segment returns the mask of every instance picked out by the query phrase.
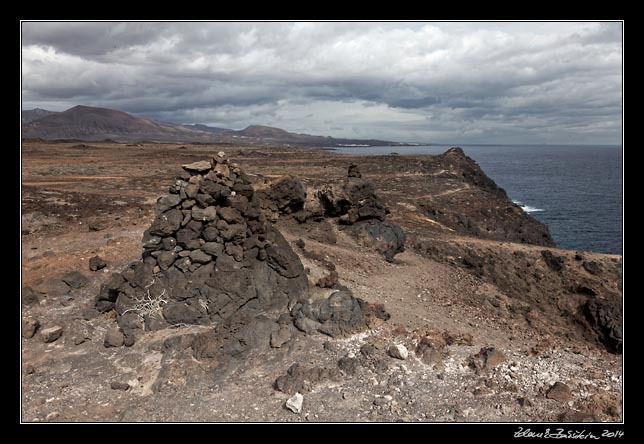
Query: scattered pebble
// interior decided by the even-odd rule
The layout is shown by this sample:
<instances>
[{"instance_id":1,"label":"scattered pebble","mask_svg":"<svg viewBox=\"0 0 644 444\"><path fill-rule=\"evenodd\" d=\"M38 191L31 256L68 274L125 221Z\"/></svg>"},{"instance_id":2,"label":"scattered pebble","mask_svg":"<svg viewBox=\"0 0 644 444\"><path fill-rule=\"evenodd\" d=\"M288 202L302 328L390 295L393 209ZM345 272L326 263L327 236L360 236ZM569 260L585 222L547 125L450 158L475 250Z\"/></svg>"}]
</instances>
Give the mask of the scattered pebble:
<instances>
[{"instance_id":1,"label":"scattered pebble","mask_svg":"<svg viewBox=\"0 0 644 444\"><path fill-rule=\"evenodd\" d=\"M406 347L404 345L400 344L393 344L389 349L389 355L397 359L406 360L408 356L408 351Z\"/></svg>"},{"instance_id":2,"label":"scattered pebble","mask_svg":"<svg viewBox=\"0 0 644 444\"><path fill-rule=\"evenodd\" d=\"M61 337L63 333L63 327L59 326L54 326L41 330L40 335L45 343L50 343L55 341Z\"/></svg>"}]
</instances>

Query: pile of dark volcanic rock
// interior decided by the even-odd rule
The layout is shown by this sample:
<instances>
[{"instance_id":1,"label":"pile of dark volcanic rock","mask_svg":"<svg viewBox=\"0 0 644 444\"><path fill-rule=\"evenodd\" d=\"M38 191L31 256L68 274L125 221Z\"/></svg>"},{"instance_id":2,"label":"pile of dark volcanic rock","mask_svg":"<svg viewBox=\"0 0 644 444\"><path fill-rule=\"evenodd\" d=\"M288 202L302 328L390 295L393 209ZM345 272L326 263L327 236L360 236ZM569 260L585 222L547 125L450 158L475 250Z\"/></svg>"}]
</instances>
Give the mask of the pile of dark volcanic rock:
<instances>
[{"instance_id":1,"label":"pile of dark volcanic rock","mask_svg":"<svg viewBox=\"0 0 644 444\"><path fill-rule=\"evenodd\" d=\"M259 202L247 177L235 163L229 163L224 153L220 152L215 158L186 165L167 195L158 199L156 206L156 218L144 235L142 260L129 265L122 273L113 275L102 287L95 306L100 311L116 309L119 324L130 343L142 329L157 330L173 325L218 323L239 312L252 316L270 309L285 310L289 302L297 300L307 291L308 283L300 260L280 233L266 221L259 207Z\"/></svg>"},{"instance_id":2,"label":"pile of dark volcanic rock","mask_svg":"<svg viewBox=\"0 0 644 444\"><path fill-rule=\"evenodd\" d=\"M299 180L291 176L283 177L258 190L263 210L270 216L276 214L289 216L302 224L325 219L335 219L342 228L346 228L353 237L361 244L382 253L387 261L392 261L395 255L404 251L405 234L400 226L385 219L389 211L376 193L372 184L362 178L357 166L353 164L348 167L348 176L338 183L325 184L307 194L306 189Z\"/></svg>"},{"instance_id":3,"label":"pile of dark volcanic rock","mask_svg":"<svg viewBox=\"0 0 644 444\"><path fill-rule=\"evenodd\" d=\"M347 290L337 291L325 300L313 301L308 298L308 280L300 259L277 229L267 220L261 209L260 200L248 178L236 164L230 163L221 151L215 158L186 165L167 195L157 200L155 220L144 234L142 260L130 264L123 272L115 274L102 286L95 305L100 312L116 310L118 324L124 336L124 345L132 345L142 332L186 324L217 325L196 347L205 356L223 348L234 354L263 339L255 336L271 336L271 345L278 347L289 339L291 325L308 334L320 332L332 337L363 330L373 318L387 319L388 315L381 306L372 306L355 297Z\"/></svg>"}]
</instances>

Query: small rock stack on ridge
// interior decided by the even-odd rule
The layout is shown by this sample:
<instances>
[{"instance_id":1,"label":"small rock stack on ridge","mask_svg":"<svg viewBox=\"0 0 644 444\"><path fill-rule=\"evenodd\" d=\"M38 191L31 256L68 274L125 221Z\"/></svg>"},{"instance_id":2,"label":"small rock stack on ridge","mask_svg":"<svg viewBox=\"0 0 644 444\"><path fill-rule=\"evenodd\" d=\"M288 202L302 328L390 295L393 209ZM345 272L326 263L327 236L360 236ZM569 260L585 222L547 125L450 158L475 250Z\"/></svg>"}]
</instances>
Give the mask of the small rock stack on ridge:
<instances>
[{"instance_id":1,"label":"small rock stack on ridge","mask_svg":"<svg viewBox=\"0 0 644 444\"><path fill-rule=\"evenodd\" d=\"M340 229L345 230L361 245L379 252L389 261L393 261L396 254L405 251L406 236L402 228L393 222L386 220L389 211L382 200L377 194L373 184L363 179L357 165L349 164L346 178L323 184L317 188L307 188L295 176L287 175L256 187L256 192L260 200L261 209L269 220L277 221L278 217L283 216L307 227L307 235L315 240L327 242L331 239L324 236L316 238L310 222L321 222L334 221ZM329 243L335 243L334 239Z\"/></svg>"},{"instance_id":2,"label":"small rock stack on ridge","mask_svg":"<svg viewBox=\"0 0 644 444\"><path fill-rule=\"evenodd\" d=\"M156 205L156 218L144 235L142 260L131 264L121 274L115 274L102 286L95 306L100 312L116 309L118 323L125 335L126 345L131 344L145 330L157 330L174 325L219 323L235 315L254 316L269 310L286 311L288 304L307 294L308 282L301 261L280 233L265 219L250 181L237 164L229 163L224 152L209 160L183 165L183 170L169 190L169 195L159 198Z\"/></svg>"},{"instance_id":3,"label":"small rock stack on ridge","mask_svg":"<svg viewBox=\"0 0 644 444\"><path fill-rule=\"evenodd\" d=\"M344 225L350 226L349 232L359 243L382 253L387 261L393 261L395 255L404 251L406 235L400 226L392 222L384 220L389 212L384 203L378 196L372 184L362 178L357 165L351 164L348 169L347 177L338 184L324 186L316 192L326 216L339 217L339 222Z\"/></svg>"}]
</instances>

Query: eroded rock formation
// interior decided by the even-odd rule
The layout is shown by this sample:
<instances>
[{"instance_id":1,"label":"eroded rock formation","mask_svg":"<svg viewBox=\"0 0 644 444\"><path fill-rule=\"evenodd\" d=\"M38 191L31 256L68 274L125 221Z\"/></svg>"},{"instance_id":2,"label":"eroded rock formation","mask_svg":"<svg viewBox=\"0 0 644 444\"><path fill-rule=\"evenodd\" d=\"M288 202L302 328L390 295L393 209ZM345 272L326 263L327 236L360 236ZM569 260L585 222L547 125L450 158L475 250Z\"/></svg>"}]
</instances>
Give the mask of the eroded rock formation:
<instances>
[{"instance_id":1,"label":"eroded rock formation","mask_svg":"<svg viewBox=\"0 0 644 444\"><path fill-rule=\"evenodd\" d=\"M284 176L275 181L260 185L257 190L261 201L261 207L271 220L277 220L279 216L289 217L301 224L307 223L314 237L324 240L330 236L323 235L331 231L329 221L337 222L339 228L346 229L357 242L366 247L371 248L381 253L387 261L392 261L395 255L403 251L406 237L401 227L394 223L385 220L389 211L377 194L373 184L363 179L357 165L351 164L348 168L347 176L338 182L326 183L315 189L307 190L298 179L292 176Z\"/></svg>"}]
</instances>

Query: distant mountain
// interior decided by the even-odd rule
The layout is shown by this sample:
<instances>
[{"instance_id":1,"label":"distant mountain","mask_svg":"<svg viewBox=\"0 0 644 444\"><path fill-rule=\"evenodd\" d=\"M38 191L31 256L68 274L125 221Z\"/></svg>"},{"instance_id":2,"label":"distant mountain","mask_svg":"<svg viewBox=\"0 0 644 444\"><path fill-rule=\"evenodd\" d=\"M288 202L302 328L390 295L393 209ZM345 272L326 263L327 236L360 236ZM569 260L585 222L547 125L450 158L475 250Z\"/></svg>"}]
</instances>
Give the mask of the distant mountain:
<instances>
[{"instance_id":1,"label":"distant mountain","mask_svg":"<svg viewBox=\"0 0 644 444\"><path fill-rule=\"evenodd\" d=\"M356 146L405 145L395 142L375 140L337 139L328 137L291 133L282 129L257 125L252 125L242 130L234 130L207 126L202 124L184 125L156 121L136 116L121 111L79 105L59 113L37 109L23 112L22 137L49 140L69 139L90 140L140 141L173 142L187 143L191 142L214 143L280 145L327 147L332 146ZM25 121L25 117L30 118L39 115L36 119Z\"/></svg>"},{"instance_id":2,"label":"distant mountain","mask_svg":"<svg viewBox=\"0 0 644 444\"><path fill-rule=\"evenodd\" d=\"M53 114L57 114L57 112L45 110L45 109L36 108L31 110L23 110L21 114L21 121L23 125Z\"/></svg>"},{"instance_id":3,"label":"distant mountain","mask_svg":"<svg viewBox=\"0 0 644 444\"><path fill-rule=\"evenodd\" d=\"M291 138L296 135L294 134L278 128L264 126L258 125L251 125L237 133L246 137L256 138L271 139L282 139Z\"/></svg>"},{"instance_id":4,"label":"distant mountain","mask_svg":"<svg viewBox=\"0 0 644 444\"><path fill-rule=\"evenodd\" d=\"M41 138L46 140L63 139L98 140L111 139L119 141L146 140L155 141L200 141L209 142L212 136L208 133L190 129L181 125L159 122L139 117L120 111L79 105L60 113L52 114L23 125L22 130L22 136L26 138Z\"/></svg>"}]
</instances>

